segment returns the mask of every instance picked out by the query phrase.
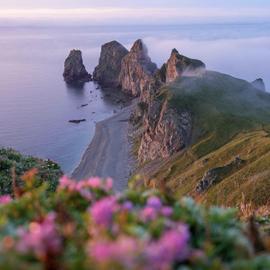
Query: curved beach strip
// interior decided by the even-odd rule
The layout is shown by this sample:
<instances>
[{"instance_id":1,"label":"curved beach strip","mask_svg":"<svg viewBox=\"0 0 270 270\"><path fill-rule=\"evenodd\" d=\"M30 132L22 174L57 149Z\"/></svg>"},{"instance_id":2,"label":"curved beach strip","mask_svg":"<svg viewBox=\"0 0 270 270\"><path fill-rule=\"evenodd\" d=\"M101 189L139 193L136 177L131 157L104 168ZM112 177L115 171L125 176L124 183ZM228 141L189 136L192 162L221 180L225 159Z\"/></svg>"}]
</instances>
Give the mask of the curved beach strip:
<instances>
[{"instance_id":1,"label":"curved beach strip","mask_svg":"<svg viewBox=\"0 0 270 270\"><path fill-rule=\"evenodd\" d=\"M106 177L110 177L114 179L114 187L118 192L127 188L128 181L132 167L131 145L128 139L129 125L128 119L129 119L132 107L132 105L125 108L118 114L108 119L97 123L94 137L84 154L79 165L72 174L72 178L79 180L85 179L93 176Z\"/></svg>"}]
</instances>

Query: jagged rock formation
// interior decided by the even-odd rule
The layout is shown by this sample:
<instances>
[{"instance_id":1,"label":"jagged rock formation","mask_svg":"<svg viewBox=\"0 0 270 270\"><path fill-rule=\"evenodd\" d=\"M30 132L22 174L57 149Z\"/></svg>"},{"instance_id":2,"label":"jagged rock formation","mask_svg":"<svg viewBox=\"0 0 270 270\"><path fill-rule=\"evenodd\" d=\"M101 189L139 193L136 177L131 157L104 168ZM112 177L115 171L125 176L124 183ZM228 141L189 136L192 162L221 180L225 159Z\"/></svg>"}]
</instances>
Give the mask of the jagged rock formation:
<instances>
[{"instance_id":1,"label":"jagged rock formation","mask_svg":"<svg viewBox=\"0 0 270 270\"><path fill-rule=\"evenodd\" d=\"M237 156L230 164L226 165L223 167L219 167L208 170L205 174L202 179L198 184L196 188L196 190L198 193L202 193L204 192L212 186L216 184L222 180L226 175L230 173L234 170L238 169L246 162Z\"/></svg>"},{"instance_id":2,"label":"jagged rock formation","mask_svg":"<svg viewBox=\"0 0 270 270\"><path fill-rule=\"evenodd\" d=\"M172 49L171 55L167 63L162 66L159 72L161 81L165 83L169 83L173 82L176 78L180 77L183 75L189 76L193 76L196 75L204 70L206 66L205 65L202 61L194 59L189 58L185 56L179 54L179 53L176 49Z\"/></svg>"},{"instance_id":3,"label":"jagged rock formation","mask_svg":"<svg viewBox=\"0 0 270 270\"><path fill-rule=\"evenodd\" d=\"M87 82L91 80L91 75L87 72L85 67L83 63L82 54L80 50L72 50L69 55L65 61L64 67L64 71L63 76L65 81L70 84L75 83L83 83Z\"/></svg>"},{"instance_id":4,"label":"jagged rock formation","mask_svg":"<svg viewBox=\"0 0 270 270\"><path fill-rule=\"evenodd\" d=\"M128 50L122 45L119 42L115 41L111 41L111 42L104 44L101 49L101 52L98 65L95 69L93 75L93 80L98 81L101 85L108 86L117 87L119 84L119 76L121 69L121 63L123 58L128 54Z\"/></svg>"},{"instance_id":5,"label":"jagged rock formation","mask_svg":"<svg viewBox=\"0 0 270 270\"><path fill-rule=\"evenodd\" d=\"M148 109L144 116L143 125L145 129L141 141L138 154L139 160L142 163L149 160L153 160L159 158L167 158L184 148L188 143L191 136L192 124L191 115L186 111L182 111L180 114L173 109L169 108L167 100L166 99L163 103L159 101L154 99L149 105Z\"/></svg>"},{"instance_id":6,"label":"jagged rock formation","mask_svg":"<svg viewBox=\"0 0 270 270\"><path fill-rule=\"evenodd\" d=\"M262 78L259 78L257 79L251 83L253 86L259 90L264 91L265 93L266 89L265 84Z\"/></svg>"},{"instance_id":7,"label":"jagged rock formation","mask_svg":"<svg viewBox=\"0 0 270 270\"><path fill-rule=\"evenodd\" d=\"M142 40L138 39L134 44L129 53L123 58L121 66L121 71L119 77L119 82L121 87L123 91L133 96L139 96L144 89L149 89L149 85L153 80L154 74L157 70L157 66L153 63L148 55L146 46L143 44Z\"/></svg>"}]
</instances>

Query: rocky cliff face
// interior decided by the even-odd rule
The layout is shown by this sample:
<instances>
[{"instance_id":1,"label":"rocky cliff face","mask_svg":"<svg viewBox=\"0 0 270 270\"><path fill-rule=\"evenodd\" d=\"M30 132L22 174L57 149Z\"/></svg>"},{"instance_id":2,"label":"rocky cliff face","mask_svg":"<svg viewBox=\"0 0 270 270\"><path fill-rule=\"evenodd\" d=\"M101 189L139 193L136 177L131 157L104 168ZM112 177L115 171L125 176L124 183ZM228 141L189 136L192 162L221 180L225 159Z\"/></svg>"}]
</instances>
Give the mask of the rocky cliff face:
<instances>
[{"instance_id":1,"label":"rocky cliff face","mask_svg":"<svg viewBox=\"0 0 270 270\"><path fill-rule=\"evenodd\" d=\"M175 49L173 49L170 57L166 64L164 64L160 70L160 77L162 81L166 83L170 83L174 81L177 78L182 76L183 75L192 76L196 75L204 70L205 70L205 65L202 61L194 59L189 58L185 56L179 54L179 52Z\"/></svg>"},{"instance_id":2,"label":"rocky cliff face","mask_svg":"<svg viewBox=\"0 0 270 270\"><path fill-rule=\"evenodd\" d=\"M138 154L139 160L142 163L149 160L153 160L159 158L167 158L184 148L189 142L191 136L192 126L192 122L191 115L187 111L177 112L169 107L167 100L162 102L157 100L158 99L153 99L149 105L147 110L145 113L143 121L143 126L145 129L141 140Z\"/></svg>"},{"instance_id":3,"label":"rocky cliff face","mask_svg":"<svg viewBox=\"0 0 270 270\"><path fill-rule=\"evenodd\" d=\"M253 86L259 90L264 91L265 93L266 89L265 84L263 80L264 79L258 78L260 79L257 79L251 83Z\"/></svg>"},{"instance_id":4,"label":"rocky cliff face","mask_svg":"<svg viewBox=\"0 0 270 270\"><path fill-rule=\"evenodd\" d=\"M66 60L65 60L63 77L66 82L71 84L72 83L82 83L87 82L91 80L91 75L87 72L85 67L83 63L82 54L80 50L72 50Z\"/></svg>"},{"instance_id":5,"label":"rocky cliff face","mask_svg":"<svg viewBox=\"0 0 270 270\"><path fill-rule=\"evenodd\" d=\"M138 40L134 45L131 53L123 59L122 66L122 71L129 71L131 65L131 72L122 72L123 77L122 82L122 86L126 89L131 89L133 95L140 95L140 101L137 110L133 115L133 121L137 124L141 124L144 130L140 142L138 154L139 161L143 163L149 160L154 160L158 158L167 158L179 151L187 146L190 140L192 131L192 118L190 113L183 110L178 112L170 107L166 97L163 101L157 97L164 84L174 81L178 77L180 77L185 71L193 72L193 76L199 70L205 69L205 65L201 61L192 59L182 56L175 50L173 50L170 58L167 63L162 66L159 71L153 65L150 59L144 51L143 44ZM150 64L150 72L146 70L142 68ZM140 52L139 57L136 52ZM137 66L133 70L132 66Z\"/></svg>"},{"instance_id":6,"label":"rocky cliff face","mask_svg":"<svg viewBox=\"0 0 270 270\"><path fill-rule=\"evenodd\" d=\"M119 76L121 69L121 63L123 58L128 54L128 50L122 45L118 42L117 41L113 41L103 45L101 49L101 53L98 66L95 69L93 75L93 79L97 81L102 85L107 86L117 87L119 84Z\"/></svg>"},{"instance_id":7,"label":"rocky cliff face","mask_svg":"<svg viewBox=\"0 0 270 270\"><path fill-rule=\"evenodd\" d=\"M157 70L157 66L153 63L148 55L146 46L143 44L142 40L138 39L134 44L129 53L123 58L121 66L121 71L119 77L119 82L121 87L123 91L133 96L139 96L143 90L149 88L149 83L153 80L154 74Z\"/></svg>"}]
</instances>

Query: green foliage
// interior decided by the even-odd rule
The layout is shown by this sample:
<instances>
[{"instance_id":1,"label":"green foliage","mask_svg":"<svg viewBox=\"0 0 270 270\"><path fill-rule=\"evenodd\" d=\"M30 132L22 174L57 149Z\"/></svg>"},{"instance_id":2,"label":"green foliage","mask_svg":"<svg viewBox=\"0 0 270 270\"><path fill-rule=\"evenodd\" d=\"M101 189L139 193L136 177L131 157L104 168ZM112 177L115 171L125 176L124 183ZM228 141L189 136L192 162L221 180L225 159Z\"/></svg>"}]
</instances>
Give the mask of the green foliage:
<instances>
[{"instance_id":1,"label":"green foliage","mask_svg":"<svg viewBox=\"0 0 270 270\"><path fill-rule=\"evenodd\" d=\"M55 191L59 178L62 174L60 166L54 162L49 160L44 160L36 158L29 156L25 156L16 151L12 149L6 149L2 148L0 151L0 195L7 194L12 194L12 171L13 167L15 171L17 185L20 186L22 183L21 179L20 179L23 174L33 168L35 168L38 170L37 179L37 185L39 186L43 181L48 182L48 191Z\"/></svg>"},{"instance_id":2,"label":"green foliage","mask_svg":"<svg viewBox=\"0 0 270 270\"><path fill-rule=\"evenodd\" d=\"M265 270L269 269L270 256L266 249L258 255L252 241L246 236L245 225L237 217L237 210L213 207L208 209L196 203L190 198L185 198L179 201L156 190L137 191L133 189L116 195L109 180L105 181L95 178L80 182L73 181L65 177L61 180L56 192L45 196L46 184L35 189L35 176L28 178L30 184L23 191L20 198L0 204L0 269L10 270L17 269L46 269L50 270L65 269L95 269L99 270L120 269L150 269L161 270L165 269L188 270ZM177 239L165 236L172 232L181 239Z\"/></svg>"}]
</instances>

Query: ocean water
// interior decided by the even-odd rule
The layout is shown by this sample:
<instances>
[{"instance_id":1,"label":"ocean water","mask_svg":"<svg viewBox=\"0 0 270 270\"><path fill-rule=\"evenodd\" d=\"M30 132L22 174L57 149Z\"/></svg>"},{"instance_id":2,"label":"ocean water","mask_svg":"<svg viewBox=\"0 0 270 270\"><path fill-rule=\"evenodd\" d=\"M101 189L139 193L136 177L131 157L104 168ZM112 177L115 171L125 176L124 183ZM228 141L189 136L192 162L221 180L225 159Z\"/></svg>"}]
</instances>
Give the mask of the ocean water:
<instances>
[{"instance_id":1,"label":"ocean water","mask_svg":"<svg viewBox=\"0 0 270 270\"><path fill-rule=\"evenodd\" d=\"M259 77L264 79L267 87L270 91L270 23L245 23L240 24L204 24L160 26L112 26L50 27L12 27L0 26L0 146L12 147L24 153L54 160L58 162L66 173L70 173L77 165L85 149L94 135L95 122L105 119L111 116L116 108L110 101L102 98L103 94L94 83L85 84L81 89L69 87L64 83L62 77L64 61L70 49L77 48L82 50L85 64L89 72L92 72L98 61L100 46L107 41L118 40L129 49L136 38L143 38L147 46L152 60L160 66L168 58L172 48L177 48L179 52L193 58L198 58L204 61L209 69L224 72L251 81ZM87 122L77 125L68 123L69 119L87 118ZM79 107L86 103L90 104L85 107Z\"/></svg>"}]
</instances>

